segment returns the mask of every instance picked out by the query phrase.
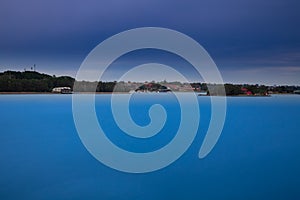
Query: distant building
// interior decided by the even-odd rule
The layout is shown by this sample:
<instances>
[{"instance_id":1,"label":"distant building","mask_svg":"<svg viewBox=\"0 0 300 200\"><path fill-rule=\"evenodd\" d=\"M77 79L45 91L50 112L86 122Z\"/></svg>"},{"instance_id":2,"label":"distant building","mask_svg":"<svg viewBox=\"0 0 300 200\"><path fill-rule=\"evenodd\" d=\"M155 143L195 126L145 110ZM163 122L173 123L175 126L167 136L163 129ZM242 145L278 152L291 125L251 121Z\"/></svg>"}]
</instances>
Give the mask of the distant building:
<instances>
[{"instance_id":1,"label":"distant building","mask_svg":"<svg viewBox=\"0 0 300 200\"><path fill-rule=\"evenodd\" d=\"M68 94L72 93L72 91L70 87L56 87L52 89L52 92L55 93Z\"/></svg>"},{"instance_id":2,"label":"distant building","mask_svg":"<svg viewBox=\"0 0 300 200\"><path fill-rule=\"evenodd\" d=\"M200 96L208 96L208 91L201 91L197 94Z\"/></svg>"},{"instance_id":3,"label":"distant building","mask_svg":"<svg viewBox=\"0 0 300 200\"><path fill-rule=\"evenodd\" d=\"M300 90L296 90L295 89L294 94L300 94Z\"/></svg>"},{"instance_id":4,"label":"distant building","mask_svg":"<svg viewBox=\"0 0 300 200\"><path fill-rule=\"evenodd\" d=\"M248 96L253 95L253 93L249 90L246 88L241 88L241 90L244 94Z\"/></svg>"}]
</instances>

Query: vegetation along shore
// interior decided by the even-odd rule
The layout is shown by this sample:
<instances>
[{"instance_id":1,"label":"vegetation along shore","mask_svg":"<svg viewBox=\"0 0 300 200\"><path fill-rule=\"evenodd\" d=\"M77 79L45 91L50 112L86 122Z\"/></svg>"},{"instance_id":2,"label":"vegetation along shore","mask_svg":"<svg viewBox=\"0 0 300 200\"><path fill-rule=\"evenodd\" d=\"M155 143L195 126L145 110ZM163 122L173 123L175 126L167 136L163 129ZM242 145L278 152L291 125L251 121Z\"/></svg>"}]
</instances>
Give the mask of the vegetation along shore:
<instances>
[{"instance_id":1,"label":"vegetation along shore","mask_svg":"<svg viewBox=\"0 0 300 200\"><path fill-rule=\"evenodd\" d=\"M58 77L34 71L25 71L21 72L17 71L6 71L1 73L0 74L0 94L20 94L24 93L28 94L45 93L52 93L53 88L62 87L68 87L72 90L75 82L74 78L67 76L58 76ZM179 92L189 92L193 91L201 93L201 94L214 95L209 93L208 88L218 87L218 85L207 83L192 83L170 82L165 81L157 82L147 82L143 83L137 82L115 82L117 81L105 82L77 81L79 86L74 92L82 92L86 93L93 92L95 87L97 93L109 93L113 92L126 93L133 91L142 92L140 91L154 92L158 91L166 92L170 91ZM273 86L246 84L228 84L228 83L224 85L225 87L226 95L233 96L261 96L268 95L273 93L278 94L291 94L300 92L300 86L288 86L290 85Z\"/></svg>"}]
</instances>

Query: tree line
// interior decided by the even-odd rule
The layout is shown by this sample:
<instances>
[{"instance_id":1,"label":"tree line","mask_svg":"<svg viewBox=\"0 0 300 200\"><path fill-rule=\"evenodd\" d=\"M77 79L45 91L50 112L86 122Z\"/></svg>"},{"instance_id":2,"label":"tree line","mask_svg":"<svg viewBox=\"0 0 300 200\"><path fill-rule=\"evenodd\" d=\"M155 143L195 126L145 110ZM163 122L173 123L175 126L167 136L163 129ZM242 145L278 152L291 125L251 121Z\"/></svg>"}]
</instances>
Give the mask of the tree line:
<instances>
[{"instance_id":1,"label":"tree line","mask_svg":"<svg viewBox=\"0 0 300 200\"><path fill-rule=\"evenodd\" d=\"M257 95L266 95L269 93L284 93L282 94L289 93L294 93L294 91L299 90L300 86L288 86L290 85L279 86L273 85L275 86L270 86L255 84L233 84L225 83L224 86L226 94L227 95L231 96L248 94ZM221 88L222 85L213 84L201 83L191 83L192 88L199 88L204 91L208 91L208 88L212 89L216 88L217 90Z\"/></svg>"},{"instance_id":2,"label":"tree line","mask_svg":"<svg viewBox=\"0 0 300 200\"><path fill-rule=\"evenodd\" d=\"M18 72L14 71L5 71L7 72L0 73L0 92L51 92L54 87L58 87L63 86L70 87L72 88L75 80L74 78L66 76L62 76L58 77L48 75L33 71Z\"/></svg>"},{"instance_id":3,"label":"tree line","mask_svg":"<svg viewBox=\"0 0 300 200\"><path fill-rule=\"evenodd\" d=\"M22 72L12 71L6 71L1 73L0 74L0 92L51 92L53 88L58 87L70 87L73 91L74 82L75 84L75 79L71 77L67 76L60 76L58 77L33 71L26 71ZM77 81L77 90L80 92L94 92L96 87L96 92L113 92L116 82L99 82Z\"/></svg>"}]
</instances>

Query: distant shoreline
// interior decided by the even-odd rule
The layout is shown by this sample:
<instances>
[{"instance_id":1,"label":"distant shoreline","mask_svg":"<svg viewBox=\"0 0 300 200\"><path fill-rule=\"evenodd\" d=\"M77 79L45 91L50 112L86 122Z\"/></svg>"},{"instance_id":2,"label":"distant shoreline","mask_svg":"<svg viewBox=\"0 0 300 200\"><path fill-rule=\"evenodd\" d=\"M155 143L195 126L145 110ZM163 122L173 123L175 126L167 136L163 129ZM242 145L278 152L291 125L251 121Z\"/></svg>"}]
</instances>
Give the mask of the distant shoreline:
<instances>
[{"instance_id":1,"label":"distant shoreline","mask_svg":"<svg viewBox=\"0 0 300 200\"><path fill-rule=\"evenodd\" d=\"M166 80L158 82L135 82L127 81L129 82L119 81L121 82L113 81L107 82L97 81L93 82L89 81L76 81L74 78L66 76L53 76L35 71L26 71L22 72L18 71L7 71L3 72L0 72L0 94L45 94L62 93L67 94L72 92L72 90L79 91L83 94L89 94L96 92L95 94L109 94L113 93L126 94L131 91L152 92L166 92L170 91L177 92L191 92L193 91L197 94L206 96L208 94L213 96L224 93L228 96L268 96L268 94L272 94L280 93L284 94L289 93L300 93L300 86L290 86L286 85L282 86L274 86L243 84L235 84L229 83L221 84L194 82L195 83L168 82ZM74 83L76 88L74 90Z\"/></svg>"},{"instance_id":2,"label":"distant shoreline","mask_svg":"<svg viewBox=\"0 0 300 200\"><path fill-rule=\"evenodd\" d=\"M47 92L0 92L0 95L15 94L53 94L55 93Z\"/></svg>"},{"instance_id":3,"label":"distant shoreline","mask_svg":"<svg viewBox=\"0 0 300 200\"><path fill-rule=\"evenodd\" d=\"M67 95L65 94L49 92L0 92L0 95ZM227 95L225 96L232 97L270 97L273 95L294 95L296 94L288 93L272 93L274 94L266 95ZM114 94L131 94L128 92L78 92L74 93L70 93L73 94ZM195 92L196 95L205 97L210 95L199 95L197 94L199 93ZM191 93L189 92L178 92L181 93ZM172 93L178 93L176 91ZM144 93L147 94L152 94L150 93ZM70 95L69 93L68 95ZM214 96L213 94L212 96Z\"/></svg>"},{"instance_id":4,"label":"distant shoreline","mask_svg":"<svg viewBox=\"0 0 300 200\"><path fill-rule=\"evenodd\" d=\"M0 95L19 94L19 95L26 94L33 94L31 95L38 94L45 94L62 95L66 95L64 94L59 93L47 92L0 92ZM127 92L77 92L75 93L69 93L72 94L95 94L93 93L98 94L113 94L111 93L120 94L130 94Z\"/></svg>"}]
</instances>

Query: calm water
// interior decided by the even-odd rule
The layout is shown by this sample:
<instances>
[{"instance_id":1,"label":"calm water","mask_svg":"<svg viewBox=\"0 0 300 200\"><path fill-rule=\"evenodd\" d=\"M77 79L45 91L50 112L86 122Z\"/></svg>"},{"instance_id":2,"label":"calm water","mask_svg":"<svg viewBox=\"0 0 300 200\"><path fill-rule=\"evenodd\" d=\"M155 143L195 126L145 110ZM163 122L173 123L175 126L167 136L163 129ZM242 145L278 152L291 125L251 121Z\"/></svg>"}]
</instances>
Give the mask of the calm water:
<instances>
[{"instance_id":1,"label":"calm water","mask_svg":"<svg viewBox=\"0 0 300 200\"><path fill-rule=\"evenodd\" d=\"M198 97L201 114L200 127L196 138L186 153L178 160L169 166L161 170L146 174L131 174L119 172L105 166L91 156L80 141L73 120L71 95L0 95L0 199L131 199L300 199L300 133L299 129L300 117L300 95L261 97L228 97L227 116L223 132L217 144L211 153L205 158L200 160L197 155L209 123L210 114L210 102L208 97ZM169 114L167 123L161 133L148 140L133 139L126 135L115 125L110 112L110 95L97 95L96 100L96 108L100 123L104 125L109 133L108 137L120 147L136 152L146 152L160 148L170 141L174 135L165 133L171 133L177 130L180 110L175 99L167 95L157 96L145 96L141 95L134 98L130 110L132 116L137 124L144 125L150 122L147 113L149 106L155 103L162 103Z\"/></svg>"}]
</instances>

